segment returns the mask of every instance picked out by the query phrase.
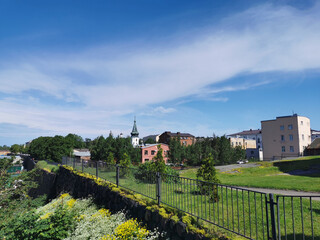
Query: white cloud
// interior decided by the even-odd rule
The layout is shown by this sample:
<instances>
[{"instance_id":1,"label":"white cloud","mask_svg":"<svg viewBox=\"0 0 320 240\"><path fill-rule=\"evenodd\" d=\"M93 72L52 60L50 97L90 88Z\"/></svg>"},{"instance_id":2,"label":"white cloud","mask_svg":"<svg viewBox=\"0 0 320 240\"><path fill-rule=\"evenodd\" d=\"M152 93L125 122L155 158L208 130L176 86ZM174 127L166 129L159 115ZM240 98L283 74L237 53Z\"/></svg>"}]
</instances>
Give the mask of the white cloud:
<instances>
[{"instance_id":1,"label":"white cloud","mask_svg":"<svg viewBox=\"0 0 320 240\"><path fill-rule=\"evenodd\" d=\"M188 96L204 96L215 101L227 101L227 99L215 97L217 92L235 91L252 87L253 85L226 86L217 88L212 87L216 83L222 82L241 73L258 73L272 71L297 71L320 68L320 3L307 10L299 10L289 7L274 8L271 4L253 8L226 19L217 27L205 29L204 33L189 41L187 37L170 47L155 45L129 47L124 50L119 46L110 51L111 47L95 48L80 53L52 55L48 57L27 57L0 65L0 91L15 97L27 91L34 90L41 91L45 96L33 96L22 101L2 100L0 105L8 106L1 114L0 123L8 122L18 124L23 124L35 128L63 131L67 129L80 129L84 132L96 132L116 124L122 115L138 110L143 112L146 107ZM84 107L64 107L62 103L58 106L46 105L46 96L50 96L68 102L78 102ZM152 112L164 114L175 111L175 109L159 106ZM255 86L265 83L258 82ZM33 104L37 98L38 104Z\"/></svg>"}]
</instances>

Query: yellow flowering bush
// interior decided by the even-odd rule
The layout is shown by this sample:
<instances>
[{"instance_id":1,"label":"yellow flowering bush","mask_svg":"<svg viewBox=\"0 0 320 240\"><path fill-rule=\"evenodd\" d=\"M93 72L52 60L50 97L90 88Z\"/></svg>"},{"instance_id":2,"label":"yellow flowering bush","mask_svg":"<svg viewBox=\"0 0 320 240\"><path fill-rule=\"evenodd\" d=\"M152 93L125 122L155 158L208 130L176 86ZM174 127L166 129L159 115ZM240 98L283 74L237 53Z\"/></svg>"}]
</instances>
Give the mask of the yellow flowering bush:
<instances>
[{"instance_id":1,"label":"yellow flowering bush","mask_svg":"<svg viewBox=\"0 0 320 240\"><path fill-rule=\"evenodd\" d=\"M148 234L149 236L149 231L143 227L140 226L136 219L131 219L127 221L126 221L118 226L115 230L114 234L112 235L109 234L102 237L101 240L113 240L117 239L122 240L129 240L134 239L138 240L147 239Z\"/></svg>"}]
</instances>

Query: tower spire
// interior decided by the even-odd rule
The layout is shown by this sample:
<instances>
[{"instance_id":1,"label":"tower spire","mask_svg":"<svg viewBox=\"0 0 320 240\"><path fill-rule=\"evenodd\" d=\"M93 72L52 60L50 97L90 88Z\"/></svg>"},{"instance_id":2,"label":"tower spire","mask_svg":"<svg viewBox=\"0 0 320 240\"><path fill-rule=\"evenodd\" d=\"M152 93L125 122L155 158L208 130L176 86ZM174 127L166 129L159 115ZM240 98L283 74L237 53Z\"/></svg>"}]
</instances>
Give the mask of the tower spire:
<instances>
[{"instance_id":1,"label":"tower spire","mask_svg":"<svg viewBox=\"0 0 320 240\"><path fill-rule=\"evenodd\" d=\"M133 146L135 147L139 146L139 133L137 129L136 121L136 117L134 115L134 122L131 134L131 141Z\"/></svg>"}]
</instances>

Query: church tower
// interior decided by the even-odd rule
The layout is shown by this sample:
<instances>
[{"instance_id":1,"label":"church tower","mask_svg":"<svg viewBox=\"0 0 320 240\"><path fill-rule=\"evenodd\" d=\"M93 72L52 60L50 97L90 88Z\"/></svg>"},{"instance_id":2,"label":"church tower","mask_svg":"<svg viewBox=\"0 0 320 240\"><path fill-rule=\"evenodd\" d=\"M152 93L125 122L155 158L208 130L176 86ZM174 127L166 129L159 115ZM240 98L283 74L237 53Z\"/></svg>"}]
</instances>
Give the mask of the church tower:
<instances>
[{"instance_id":1,"label":"church tower","mask_svg":"<svg viewBox=\"0 0 320 240\"><path fill-rule=\"evenodd\" d=\"M134 123L133 128L131 134L131 142L133 146L134 147L138 147L139 145L139 133L137 129L136 122L136 118L134 118Z\"/></svg>"}]
</instances>

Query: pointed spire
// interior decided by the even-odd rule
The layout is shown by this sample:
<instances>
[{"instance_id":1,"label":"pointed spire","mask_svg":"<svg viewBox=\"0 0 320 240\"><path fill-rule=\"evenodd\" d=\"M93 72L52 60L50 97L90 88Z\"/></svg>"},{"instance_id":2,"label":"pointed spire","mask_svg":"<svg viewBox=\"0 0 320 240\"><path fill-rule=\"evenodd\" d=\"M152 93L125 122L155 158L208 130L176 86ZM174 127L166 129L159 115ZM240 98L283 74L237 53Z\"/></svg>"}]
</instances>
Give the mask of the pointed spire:
<instances>
[{"instance_id":1,"label":"pointed spire","mask_svg":"<svg viewBox=\"0 0 320 240\"><path fill-rule=\"evenodd\" d=\"M136 122L136 117L134 117L134 123L133 128L131 134L131 136L139 136L139 133L137 129Z\"/></svg>"}]
</instances>

